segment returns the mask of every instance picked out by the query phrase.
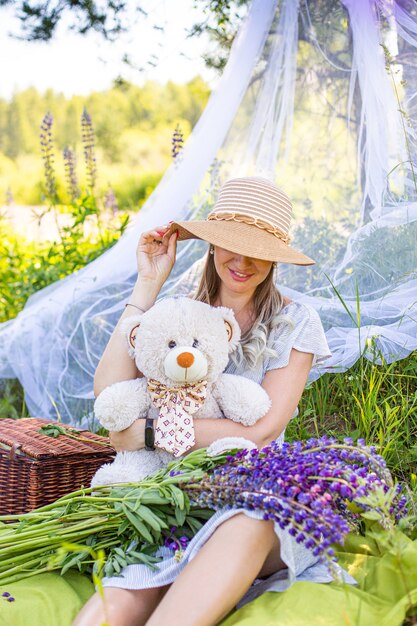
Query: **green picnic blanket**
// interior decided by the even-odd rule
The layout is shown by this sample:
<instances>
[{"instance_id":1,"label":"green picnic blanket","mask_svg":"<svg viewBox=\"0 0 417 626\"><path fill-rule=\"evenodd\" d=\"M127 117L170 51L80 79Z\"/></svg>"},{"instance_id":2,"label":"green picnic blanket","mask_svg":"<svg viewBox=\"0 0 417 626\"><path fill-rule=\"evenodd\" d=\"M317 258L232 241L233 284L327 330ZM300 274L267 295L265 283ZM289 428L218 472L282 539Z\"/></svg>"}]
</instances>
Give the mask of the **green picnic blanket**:
<instances>
[{"instance_id":1,"label":"green picnic blanket","mask_svg":"<svg viewBox=\"0 0 417 626\"><path fill-rule=\"evenodd\" d=\"M339 562L359 581L357 586L345 585L336 583L324 584L302 582L296 583L284 593L268 592L231 614L222 622L222 626L322 626L401 626L410 607L417 607L417 543L398 531L395 542L395 548L379 545L376 541L353 535L348 536L344 549L338 552ZM71 570L63 576L54 573L38 575L0 589L0 626L69 626L84 603L94 591L91 581L85 576ZM12 603L1 595L4 591L9 593L16 599Z\"/></svg>"}]
</instances>

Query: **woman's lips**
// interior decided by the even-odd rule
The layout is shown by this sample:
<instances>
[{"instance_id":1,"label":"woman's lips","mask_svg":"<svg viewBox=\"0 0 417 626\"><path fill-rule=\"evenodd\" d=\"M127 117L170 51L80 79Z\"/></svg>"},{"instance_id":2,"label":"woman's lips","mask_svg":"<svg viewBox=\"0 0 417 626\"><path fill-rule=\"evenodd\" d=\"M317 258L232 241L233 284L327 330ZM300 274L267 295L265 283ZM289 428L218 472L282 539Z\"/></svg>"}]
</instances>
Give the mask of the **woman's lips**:
<instances>
[{"instance_id":1,"label":"woman's lips","mask_svg":"<svg viewBox=\"0 0 417 626\"><path fill-rule=\"evenodd\" d=\"M242 273L235 271L230 268L228 268L231 275L233 279L234 280L238 282L245 282L250 279L253 275L253 274Z\"/></svg>"}]
</instances>

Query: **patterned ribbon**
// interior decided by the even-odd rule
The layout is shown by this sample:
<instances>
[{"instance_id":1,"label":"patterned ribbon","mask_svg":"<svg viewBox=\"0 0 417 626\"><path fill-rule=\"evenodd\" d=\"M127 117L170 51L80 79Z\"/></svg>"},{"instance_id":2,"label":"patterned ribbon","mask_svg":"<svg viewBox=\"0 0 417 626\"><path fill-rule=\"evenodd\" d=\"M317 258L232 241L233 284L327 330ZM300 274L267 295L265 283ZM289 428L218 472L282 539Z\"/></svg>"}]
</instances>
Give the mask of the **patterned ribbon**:
<instances>
[{"instance_id":1,"label":"patterned ribbon","mask_svg":"<svg viewBox=\"0 0 417 626\"><path fill-rule=\"evenodd\" d=\"M155 445L160 448L172 453L177 457L183 454L193 446L195 442L194 428L192 415L201 407L205 400L207 392L207 381L185 384L179 387L169 387L151 378L147 386L152 402L159 410L159 415L155 432Z\"/></svg>"},{"instance_id":2,"label":"patterned ribbon","mask_svg":"<svg viewBox=\"0 0 417 626\"><path fill-rule=\"evenodd\" d=\"M281 230L272 224L257 217L244 214L240 214L235 212L217 211L213 211L208 215L207 220L210 221L214 220L219 221L232 221L244 223L255 226L272 234L286 244L287 244L291 241L290 237Z\"/></svg>"}]
</instances>

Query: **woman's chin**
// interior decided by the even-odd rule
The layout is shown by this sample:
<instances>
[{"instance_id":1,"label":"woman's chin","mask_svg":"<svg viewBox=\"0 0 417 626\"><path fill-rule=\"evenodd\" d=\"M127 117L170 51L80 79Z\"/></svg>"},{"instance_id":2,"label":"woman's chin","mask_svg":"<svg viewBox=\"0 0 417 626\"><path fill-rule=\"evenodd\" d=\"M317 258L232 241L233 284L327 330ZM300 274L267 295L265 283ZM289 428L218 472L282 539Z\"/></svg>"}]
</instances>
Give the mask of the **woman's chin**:
<instances>
[{"instance_id":1,"label":"woman's chin","mask_svg":"<svg viewBox=\"0 0 417 626\"><path fill-rule=\"evenodd\" d=\"M224 287L231 292L238 294L242 294L253 293L256 287L251 281L240 282L232 280L233 281L223 282Z\"/></svg>"}]
</instances>

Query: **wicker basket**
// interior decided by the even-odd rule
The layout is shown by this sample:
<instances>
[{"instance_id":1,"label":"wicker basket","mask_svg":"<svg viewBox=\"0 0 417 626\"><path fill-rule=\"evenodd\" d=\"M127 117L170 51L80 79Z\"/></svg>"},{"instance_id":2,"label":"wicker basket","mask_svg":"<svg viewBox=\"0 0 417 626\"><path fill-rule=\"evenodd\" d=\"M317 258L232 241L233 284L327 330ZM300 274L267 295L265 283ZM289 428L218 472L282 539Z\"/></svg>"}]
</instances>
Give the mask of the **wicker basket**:
<instances>
[{"instance_id":1,"label":"wicker basket","mask_svg":"<svg viewBox=\"0 0 417 626\"><path fill-rule=\"evenodd\" d=\"M39 433L39 428L51 422L40 418L26 418L18 420L0 419L0 514L5 515L23 513L51 502L62 496L83 486L88 487L95 472L103 463L112 461L115 453L113 449L94 442L104 442L109 443L107 439L86 431L82 431L82 437L88 438L92 443L82 442L63 435L55 438Z\"/></svg>"}]
</instances>

